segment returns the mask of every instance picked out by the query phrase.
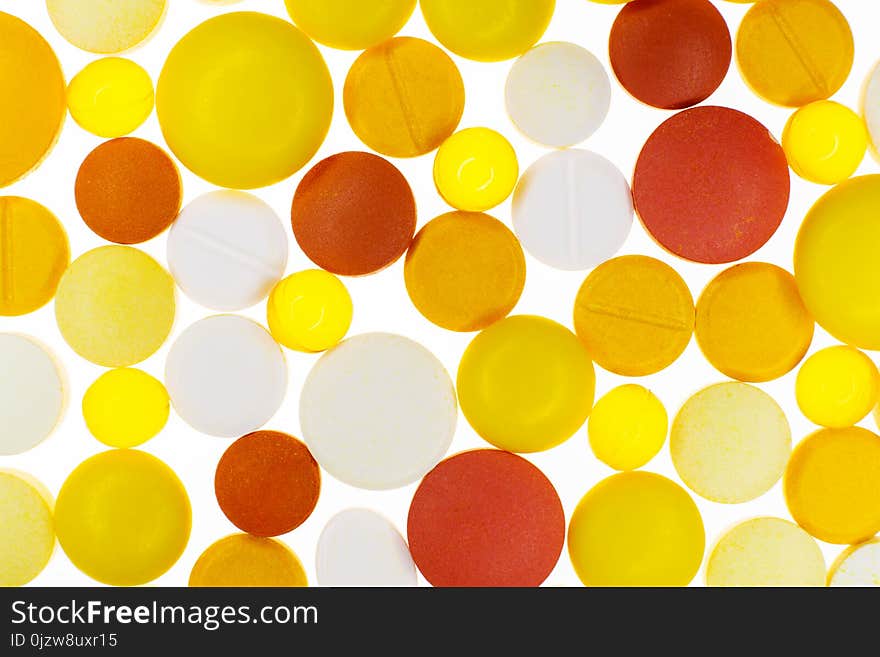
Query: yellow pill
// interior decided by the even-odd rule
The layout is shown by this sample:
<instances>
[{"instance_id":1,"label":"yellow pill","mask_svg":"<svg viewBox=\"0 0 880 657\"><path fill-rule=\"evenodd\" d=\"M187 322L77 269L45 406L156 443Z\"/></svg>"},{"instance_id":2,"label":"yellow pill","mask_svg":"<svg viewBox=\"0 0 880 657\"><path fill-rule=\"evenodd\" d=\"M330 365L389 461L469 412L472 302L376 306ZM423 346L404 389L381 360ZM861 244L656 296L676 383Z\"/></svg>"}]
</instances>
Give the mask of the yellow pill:
<instances>
[{"instance_id":1,"label":"yellow pill","mask_svg":"<svg viewBox=\"0 0 880 657\"><path fill-rule=\"evenodd\" d=\"M629 384L613 389L597 402L591 413L588 424L589 443L597 458L610 467L623 471L632 470L642 467L657 455L665 442L668 429L668 417L662 402L650 391L639 385Z\"/></svg>"},{"instance_id":2,"label":"yellow pill","mask_svg":"<svg viewBox=\"0 0 880 657\"><path fill-rule=\"evenodd\" d=\"M294 23L314 40L331 47L346 50L363 50L379 44L391 38L401 30L410 18L416 6L416 0L382 0L367 2L360 0L285 0L287 10Z\"/></svg>"},{"instance_id":3,"label":"yellow pill","mask_svg":"<svg viewBox=\"0 0 880 657\"><path fill-rule=\"evenodd\" d=\"M853 175L863 160L868 146L868 135L863 119L850 109L833 101L817 101L799 109L789 118L782 136L782 144L791 167L800 177L813 182L830 185L839 183Z\"/></svg>"},{"instance_id":4,"label":"yellow pill","mask_svg":"<svg viewBox=\"0 0 880 657\"><path fill-rule=\"evenodd\" d=\"M837 346L824 349L812 355L802 366L796 379L796 396L798 405L805 416L814 423L827 427L840 428L852 426L864 419L876 406L880 392L880 374L872 360L857 349L846 346Z\"/></svg>"},{"instance_id":5,"label":"yellow pill","mask_svg":"<svg viewBox=\"0 0 880 657\"><path fill-rule=\"evenodd\" d=\"M157 27L165 12L166 0L127 0L123 2L104 0L47 0L46 4L51 20L60 34L73 45L91 52L107 54L117 53L131 48L145 40Z\"/></svg>"},{"instance_id":6,"label":"yellow pill","mask_svg":"<svg viewBox=\"0 0 880 657\"><path fill-rule=\"evenodd\" d=\"M56 321L63 337L75 352L87 360L105 367L125 367L141 362L157 351L170 333L175 313L175 294L173 279L158 263L145 253L129 246L106 246L89 251L73 262L63 277L59 286L55 306Z\"/></svg>"},{"instance_id":7,"label":"yellow pill","mask_svg":"<svg viewBox=\"0 0 880 657\"><path fill-rule=\"evenodd\" d=\"M303 587L308 586L305 570L295 553L283 543L275 539L254 537L246 534L233 534L217 541L205 550L194 565L189 581L190 587Z\"/></svg>"},{"instance_id":8,"label":"yellow pill","mask_svg":"<svg viewBox=\"0 0 880 657\"><path fill-rule=\"evenodd\" d=\"M277 342L291 349L306 352L318 352L327 350L341 341L349 330L353 316L353 304L345 285L334 275L322 270L307 270L292 275L279 282L271 292L267 307L268 328Z\"/></svg>"},{"instance_id":9,"label":"yellow pill","mask_svg":"<svg viewBox=\"0 0 880 657\"><path fill-rule=\"evenodd\" d=\"M3 539L0 543L0 587L22 586L35 578L49 562L55 546L55 535L51 495L43 485L28 475L8 469L0 469L0 523Z\"/></svg>"},{"instance_id":10,"label":"yellow pill","mask_svg":"<svg viewBox=\"0 0 880 657\"><path fill-rule=\"evenodd\" d=\"M181 556L189 538L191 526L191 507L186 491L174 472L164 463L152 455L137 450L110 450L96 455L83 462L68 476L58 495L55 512L56 528L60 544L75 566L89 576L105 584L124 586L144 584L164 574Z\"/></svg>"},{"instance_id":11,"label":"yellow pill","mask_svg":"<svg viewBox=\"0 0 880 657\"><path fill-rule=\"evenodd\" d=\"M880 587L880 539L875 538L866 542L846 548L835 561L829 571L827 581L828 587Z\"/></svg>"},{"instance_id":12,"label":"yellow pill","mask_svg":"<svg viewBox=\"0 0 880 657\"><path fill-rule=\"evenodd\" d=\"M91 62L72 79L68 88L68 107L73 118L82 128L98 136L109 138L121 137L130 133L140 126L152 112L154 101L153 85L149 75L144 69L131 60L115 57L110 57Z\"/></svg>"},{"instance_id":13,"label":"yellow pill","mask_svg":"<svg viewBox=\"0 0 880 657\"><path fill-rule=\"evenodd\" d=\"M798 526L786 520L761 516L736 525L721 537L709 556L706 569L706 582L708 586L723 587L820 587L825 585L825 564L822 552L815 540Z\"/></svg>"},{"instance_id":14,"label":"yellow pill","mask_svg":"<svg viewBox=\"0 0 880 657\"><path fill-rule=\"evenodd\" d=\"M111 447L128 448L137 446L151 439L161 431L168 420L170 407L168 392L161 382L141 370L125 368L107 371L90 386L83 397L82 410L87 427L96 439Z\"/></svg>"},{"instance_id":15,"label":"yellow pill","mask_svg":"<svg viewBox=\"0 0 880 657\"><path fill-rule=\"evenodd\" d=\"M586 351L575 335L563 326L545 318L533 316L512 316L498 322L476 336L465 351L458 369L457 386L461 408L466 418L481 437L502 450L523 453L545 451L560 444L572 436L586 421L593 403L595 387L595 371Z\"/></svg>"},{"instance_id":16,"label":"yellow pill","mask_svg":"<svg viewBox=\"0 0 880 657\"><path fill-rule=\"evenodd\" d=\"M568 531L568 550L574 569L583 583L588 586L686 586L696 574L701 564L705 546L705 534L702 519L697 507L685 490L667 478L648 472L628 472L615 475L600 482L581 499L571 518Z\"/></svg>"}]
</instances>

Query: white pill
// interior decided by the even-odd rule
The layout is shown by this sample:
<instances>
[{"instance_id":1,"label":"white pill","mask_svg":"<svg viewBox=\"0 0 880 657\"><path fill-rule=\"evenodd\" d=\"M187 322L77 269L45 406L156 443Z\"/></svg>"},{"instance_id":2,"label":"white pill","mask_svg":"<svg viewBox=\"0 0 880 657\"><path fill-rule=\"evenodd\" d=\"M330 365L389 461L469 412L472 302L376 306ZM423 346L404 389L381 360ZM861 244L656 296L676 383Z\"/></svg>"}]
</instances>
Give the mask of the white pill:
<instances>
[{"instance_id":1,"label":"white pill","mask_svg":"<svg viewBox=\"0 0 880 657\"><path fill-rule=\"evenodd\" d=\"M411 587L417 585L416 569L405 540L391 522L381 515L368 509L348 509L337 514L330 519L319 537L316 556L316 570L319 585L330 587Z\"/></svg>"},{"instance_id":2,"label":"white pill","mask_svg":"<svg viewBox=\"0 0 880 657\"><path fill-rule=\"evenodd\" d=\"M847 548L832 566L829 578L828 585L834 587L880 587L880 539L875 538L865 543Z\"/></svg>"},{"instance_id":3,"label":"white pill","mask_svg":"<svg viewBox=\"0 0 880 657\"><path fill-rule=\"evenodd\" d=\"M632 195L626 179L617 167L602 156L586 150L566 150L545 155L525 171L514 193L512 213L514 229L524 248L541 262L560 270L584 270L597 266L617 253L628 237L633 221Z\"/></svg>"},{"instance_id":4,"label":"white pill","mask_svg":"<svg viewBox=\"0 0 880 657\"><path fill-rule=\"evenodd\" d=\"M185 330L173 344L166 361L165 382L174 407L183 420L202 433L224 437L239 437L262 427L279 409L286 392L288 379L286 363L281 349L264 328L249 319L233 315L218 315L198 321Z\"/></svg>"},{"instance_id":5,"label":"white pill","mask_svg":"<svg viewBox=\"0 0 880 657\"><path fill-rule=\"evenodd\" d=\"M872 71L867 79L863 88L862 103L862 111L868 131L872 148L872 152L875 158L880 159L880 63Z\"/></svg>"},{"instance_id":6,"label":"white pill","mask_svg":"<svg viewBox=\"0 0 880 657\"><path fill-rule=\"evenodd\" d=\"M418 480L438 463L449 449L455 430L457 415L457 404L452 381L442 364L431 352L412 340L391 334L373 333L348 339L321 357L305 381L300 403L300 417L304 439L319 464L332 475L343 482L359 488L378 490L398 488Z\"/></svg>"},{"instance_id":7,"label":"white pill","mask_svg":"<svg viewBox=\"0 0 880 657\"><path fill-rule=\"evenodd\" d=\"M172 225L167 242L167 259L172 276L185 294L197 303L215 310L234 311L252 306L264 299L284 274L288 251L287 238L281 221L271 207L253 195L239 191L223 190L202 195L187 205Z\"/></svg>"},{"instance_id":8,"label":"white pill","mask_svg":"<svg viewBox=\"0 0 880 657\"><path fill-rule=\"evenodd\" d=\"M64 408L65 394L62 374L54 357L38 342L22 335L10 334L0 334L0 408L0 455L15 455L28 451L44 440L58 424Z\"/></svg>"},{"instance_id":9,"label":"white pill","mask_svg":"<svg viewBox=\"0 0 880 657\"><path fill-rule=\"evenodd\" d=\"M601 63L592 53L574 43L552 42L536 46L516 61L508 76L505 93L507 111L512 121L525 136L543 145L560 148L576 145L589 137L601 126L609 111L611 96L611 88L609 77Z\"/></svg>"}]
</instances>

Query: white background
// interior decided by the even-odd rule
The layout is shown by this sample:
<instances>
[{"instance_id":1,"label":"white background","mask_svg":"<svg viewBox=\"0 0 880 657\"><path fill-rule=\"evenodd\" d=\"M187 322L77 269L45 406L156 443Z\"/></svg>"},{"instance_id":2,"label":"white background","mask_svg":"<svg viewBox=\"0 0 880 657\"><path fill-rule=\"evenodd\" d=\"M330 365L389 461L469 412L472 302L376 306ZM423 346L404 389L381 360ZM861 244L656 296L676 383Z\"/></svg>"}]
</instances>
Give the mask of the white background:
<instances>
[{"instance_id":1,"label":"white background","mask_svg":"<svg viewBox=\"0 0 880 657\"><path fill-rule=\"evenodd\" d=\"M69 385L67 411L55 434L26 454L0 458L0 467L18 468L38 477L55 495L69 472L87 457L105 449L86 429L80 409L83 392L104 370L78 357L60 337L51 305L20 319L0 317L0 330L31 334L47 344L64 364ZM185 483L193 505L193 531L188 547L178 563L155 585L185 585L192 565L210 543L237 530L225 519L214 498L213 479L216 462L231 441L200 435L173 414L164 432L141 448L168 462ZM454 378L460 356L473 335L445 332L426 321L407 300L401 261L376 276L345 280L355 303L355 317L351 332L393 331L420 341L440 358ZM38 170L0 193L33 198L52 210L67 227L73 258L104 243L81 221L74 203L74 177L83 158L103 140L86 133L68 117L58 145ZM319 533L332 514L354 505L383 511L405 535L407 508L416 485L389 492L370 492L349 487L324 474L321 498L313 515L300 527L282 538L299 556L315 584L314 553ZM546 152L516 133L504 110L503 88L511 62L480 64L455 57L465 80L468 104L460 127L489 126L505 134L516 147L522 170ZM649 134L671 113L647 107L630 98L612 78L613 96L610 114L601 129L582 146L608 157L630 178L638 154ZM167 54L176 41L200 22L225 11L256 10L287 18L282 0L244 0L228 6L189 0L171 0L163 24L148 42L126 55L145 67L155 82ZM583 428L565 444L549 452L528 457L551 478L560 495L568 518L581 496L612 471L593 457ZM590 49L607 66L607 37L619 7L578 0L557 0L556 14L543 40L569 40ZM527 286L515 313L541 314L571 327L574 297L586 274L555 271L529 257ZM864 0L838 0L837 4L850 20L856 42L856 57L850 80L833 98L853 108L858 105L862 83L875 64L876 25L880 19L880 6ZM683 357L664 372L641 380L663 400L671 417L691 394L705 386L725 379L704 361L693 340ZM790 270L794 239L804 214L825 189L792 177L792 200L783 225L767 245L749 259L773 262ZM697 499L707 530L707 552L720 533L736 522L762 514L788 518L779 483L769 493L749 503L728 506ZM96 56L69 45L53 28L42 0L0 0L0 10L19 16L36 28L55 49L68 80ZM752 114L779 137L790 111L762 102L745 87L734 64L720 89L708 101ZM358 54L321 48L335 80L336 109L330 134L314 161L340 151L365 149L349 128L342 110L341 94L346 72ZM695 265L670 256L655 245L637 221L621 253L642 253L667 261L683 275L695 297L723 267ZM449 209L435 191L431 177L432 155L395 163L409 179L418 200L419 226ZM299 435L298 400L303 380L317 357L286 351L291 381L284 406L266 427ZM289 229L289 205L304 170L285 182L255 192L281 215L290 243L289 274L313 266L298 248ZM178 294L178 314L171 338L160 351L139 366L161 380L168 346L191 323L213 313ZM815 429L799 414L794 397L794 373L762 387L785 408L796 442ZM51 561L33 585L91 585L96 583L78 571L58 548ZM460 415L457 433L450 453L485 445ZM565 550L547 585L579 585ZM186 203L212 187L182 168ZM733 33L749 5L717 1ZM666 448L645 468L678 480ZM134 135L165 145L154 113ZM401 34L432 39L418 10ZM167 235L163 235L140 247L164 264ZM597 396L625 380L597 369ZM243 313L265 324L265 303ZM813 351L833 342L818 328ZM509 225L509 202L491 212ZM823 544L828 565L843 548ZM878 171L870 155L860 171ZM693 583L703 584L702 570ZM876 430L869 418L864 425Z\"/></svg>"}]
</instances>

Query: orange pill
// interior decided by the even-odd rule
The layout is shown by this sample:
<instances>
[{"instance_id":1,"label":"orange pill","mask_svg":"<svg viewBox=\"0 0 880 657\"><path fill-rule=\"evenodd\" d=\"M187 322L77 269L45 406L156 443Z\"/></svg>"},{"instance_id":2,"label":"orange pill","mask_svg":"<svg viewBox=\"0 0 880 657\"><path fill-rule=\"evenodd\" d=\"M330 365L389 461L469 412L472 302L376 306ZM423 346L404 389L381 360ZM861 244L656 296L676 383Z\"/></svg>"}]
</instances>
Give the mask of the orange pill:
<instances>
[{"instance_id":1,"label":"orange pill","mask_svg":"<svg viewBox=\"0 0 880 657\"><path fill-rule=\"evenodd\" d=\"M275 539L250 536L246 534L233 534L215 542L202 553L192 569L189 580L189 587L308 587L307 575L298 557L287 545Z\"/></svg>"}]
</instances>

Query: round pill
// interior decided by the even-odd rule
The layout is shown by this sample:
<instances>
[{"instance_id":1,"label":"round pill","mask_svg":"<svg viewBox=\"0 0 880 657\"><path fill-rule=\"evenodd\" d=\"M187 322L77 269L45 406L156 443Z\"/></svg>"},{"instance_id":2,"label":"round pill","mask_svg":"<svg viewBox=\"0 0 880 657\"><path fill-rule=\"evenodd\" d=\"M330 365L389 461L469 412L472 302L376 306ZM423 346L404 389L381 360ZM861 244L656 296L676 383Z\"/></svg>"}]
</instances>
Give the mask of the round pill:
<instances>
[{"instance_id":1,"label":"round pill","mask_svg":"<svg viewBox=\"0 0 880 657\"><path fill-rule=\"evenodd\" d=\"M362 152L347 152L332 156L318 163L303 178L294 195L291 212L293 232L300 247L316 265L337 275L356 276L375 273L392 264L404 254L411 243L416 226L416 204L409 184L397 168L382 157Z\"/></svg>"},{"instance_id":2,"label":"round pill","mask_svg":"<svg viewBox=\"0 0 880 657\"><path fill-rule=\"evenodd\" d=\"M496 207L507 199L513 191L519 176L518 160L515 151L507 139L493 130L486 128L470 128L456 133L445 141L437 152L434 162L433 175L436 187L443 199L456 209L473 212L481 212Z\"/></svg>"},{"instance_id":3,"label":"round pill","mask_svg":"<svg viewBox=\"0 0 880 657\"><path fill-rule=\"evenodd\" d=\"M783 150L765 127L746 114L725 107L701 106L678 113L661 124L644 145L637 162L633 179L633 195L636 211L648 232L665 249L682 258L699 263L718 264L736 261L753 253L766 243L779 227L788 206L790 185L788 165Z\"/></svg>"},{"instance_id":4,"label":"round pill","mask_svg":"<svg viewBox=\"0 0 880 657\"><path fill-rule=\"evenodd\" d=\"M308 270L293 274L277 284L271 292L267 307L268 326L274 339L284 346L294 350L313 353L324 351L338 344L347 334L353 318L353 302L345 286L336 276L322 270Z\"/></svg>"},{"instance_id":5,"label":"round pill","mask_svg":"<svg viewBox=\"0 0 880 657\"><path fill-rule=\"evenodd\" d=\"M794 277L786 271L772 264L757 262L749 262L729 268L714 278L707 286L697 301L695 331L697 342L706 359L719 371L732 378L749 382L766 382L780 377L794 369L806 354L812 341L814 330L814 321L801 299Z\"/></svg>"},{"instance_id":6,"label":"round pill","mask_svg":"<svg viewBox=\"0 0 880 657\"><path fill-rule=\"evenodd\" d=\"M164 427L168 419L170 407L168 394L163 384L152 376L138 369L122 368L105 372L87 389L82 401L82 412L88 429L97 440L111 447L122 448L136 447L156 436Z\"/></svg>"},{"instance_id":7,"label":"round pill","mask_svg":"<svg viewBox=\"0 0 880 657\"><path fill-rule=\"evenodd\" d=\"M623 376L644 376L663 370L677 360L690 342L694 324L694 300L687 285L674 269L659 260L645 256L634 255L614 258L600 265L587 277L576 297L574 312L574 325L578 336L586 346L591 358L604 369Z\"/></svg>"},{"instance_id":8,"label":"round pill","mask_svg":"<svg viewBox=\"0 0 880 657\"><path fill-rule=\"evenodd\" d=\"M789 424L782 409L770 396L756 387L743 383L729 382L714 385L704 389L687 400L673 421L670 436L670 451L676 471L687 486L699 495L714 502L733 504L753 500L770 490L782 476L791 451L791 434Z\"/></svg>"},{"instance_id":9,"label":"round pill","mask_svg":"<svg viewBox=\"0 0 880 657\"><path fill-rule=\"evenodd\" d=\"M769 517L760 517L738 524L723 535L713 549L708 559L706 569L706 582L708 586L723 587L820 587L825 585L825 564L822 552L815 540L798 526L788 521Z\"/></svg>"},{"instance_id":10,"label":"round pill","mask_svg":"<svg viewBox=\"0 0 880 657\"><path fill-rule=\"evenodd\" d=\"M189 327L176 339L168 354L165 370L165 380L174 408L184 421L201 433L223 437L241 436L258 429L271 419L281 406L287 389L288 371L284 356L279 346L264 328L249 319L234 315L219 315L200 320Z\"/></svg>"},{"instance_id":11,"label":"round pill","mask_svg":"<svg viewBox=\"0 0 880 657\"><path fill-rule=\"evenodd\" d=\"M329 520L318 539L316 559L316 567L318 582L322 587L413 587L417 585L416 568L407 545L400 533L388 519L369 509L349 509L338 513Z\"/></svg>"},{"instance_id":12,"label":"round pill","mask_svg":"<svg viewBox=\"0 0 880 657\"><path fill-rule=\"evenodd\" d=\"M615 475L600 482L581 499L570 520L568 532L569 557L579 578L586 586L686 586L696 574L701 564L705 546L705 534L700 511L685 490L667 478L648 472L628 472Z\"/></svg>"},{"instance_id":13,"label":"round pill","mask_svg":"<svg viewBox=\"0 0 880 657\"><path fill-rule=\"evenodd\" d=\"M849 108L832 101L816 101L795 111L788 120L782 136L782 144L791 167L801 178L821 184L833 185L842 182L854 174L864 158L868 143L868 135L863 119Z\"/></svg>"},{"instance_id":14,"label":"round pill","mask_svg":"<svg viewBox=\"0 0 880 657\"><path fill-rule=\"evenodd\" d=\"M552 42L538 45L519 58L511 68L505 87L505 99L507 111L512 121L525 136L539 144L559 148L574 146L591 136L603 123L610 109L611 88L607 73L599 60L589 51L573 43Z\"/></svg>"},{"instance_id":15,"label":"round pill","mask_svg":"<svg viewBox=\"0 0 880 657\"><path fill-rule=\"evenodd\" d=\"M214 485L218 504L228 519L241 530L255 536L271 537L287 533L299 526L309 517L317 504L321 481L318 465L305 445L290 435L274 431L257 431L238 439L224 452L217 466Z\"/></svg>"},{"instance_id":16,"label":"round pill","mask_svg":"<svg viewBox=\"0 0 880 657\"><path fill-rule=\"evenodd\" d=\"M66 112L66 84L58 59L50 46L39 33L23 21L7 13L0 12L0 86L3 90L3 101L0 105L0 188L9 185L36 168L54 145L61 130Z\"/></svg>"},{"instance_id":17,"label":"round pill","mask_svg":"<svg viewBox=\"0 0 880 657\"><path fill-rule=\"evenodd\" d=\"M732 47L730 33L722 15L709 0L639 0L622 8L610 31L609 52L612 69L623 87L636 99L652 106L669 110L690 107L707 99L719 86L727 74L731 61Z\"/></svg>"},{"instance_id":18,"label":"round pill","mask_svg":"<svg viewBox=\"0 0 880 657\"><path fill-rule=\"evenodd\" d=\"M233 534L215 542L202 553L192 569L189 580L189 587L308 587L307 575L299 559L289 547L276 539L256 537L245 534Z\"/></svg>"},{"instance_id":19,"label":"round pill","mask_svg":"<svg viewBox=\"0 0 880 657\"><path fill-rule=\"evenodd\" d=\"M830 587L875 587L880 586L880 539L873 539L864 543L847 548L833 564L829 573L827 582Z\"/></svg>"},{"instance_id":20,"label":"round pill","mask_svg":"<svg viewBox=\"0 0 880 657\"><path fill-rule=\"evenodd\" d=\"M345 50L363 50L379 44L391 38L403 28L414 11L417 0L388 0L366 3L361 0L285 0L288 13L295 24L312 38L324 45Z\"/></svg>"},{"instance_id":21,"label":"round pill","mask_svg":"<svg viewBox=\"0 0 880 657\"><path fill-rule=\"evenodd\" d=\"M460 403L465 417L480 436L493 445L507 451L525 453L545 451L563 443L582 427L592 408L595 389L595 372L586 350L574 334L562 325L542 317L521 315L505 318L483 331L472 340L462 358L458 370L457 385Z\"/></svg>"},{"instance_id":22,"label":"round pill","mask_svg":"<svg viewBox=\"0 0 880 657\"><path fill-rule=\"evenodd\" d=\"M412 556L420 571L434 587L532 587L540 585L550 574L560 557L565 537L565 520L562 505L552 484L539 469L521 457L502 451L485 449L460 453L445 460L426 475L413 496L408 515L407 532Z\"/></svg>"},{"instance_id":23,"label":"round pill","mask_svg":"<svg viewBox=\"0 0 880 657\"><path fill-rule=\"evenodd\" d=\"M630 187L620 170L604 157L585 150L564 150L545 155L526 170L515 189L512 211L514 229L525 250L548 266L563 270L585 270L596 266L616 254L628 237L632 225L633 209Z\"/></svg>"},{"instance_id":24,"label":"round pill","mask_svg":"<svg viewBox=\"0 0 880 657\"><path fill-rule=\"evenodd\" d=\"M446 329L456 331L480 331L507 316L518 302L525 284L526 266L521 246L514 235L503 223L486 214L454 212L437 217L419 231L407 255L404 271L406 287L413 304L430 321Z\"/></svg>"},{"instance_id":25,"label":"round pill","mask_svg":"<svg viewBox=\"0 0 880 657\"><path fill-rule=\"evenodd\" d=\"M113 138L129 134L141 125L152 112L154 103L154 90L149 74L135 62L124 58L108 57L91 62L72 79L68 87L67 103L72 117L80 127L100 137Z\"/></svg>"},{"instance_id":26,"label":"round pill","mask_svg":"<svg viewBox=\"0 0 880 657\"><path fill-rule=\"evenodd\" d=\"M168 235L167 256L170 271L176 283L194 301L213 310L236 311L252 306L265 299L284 273L288 257L287 238L280 218L267 203L250 194L229 189L204 194L187 204L174 223Z\"/></svg>"},{"instance_id":27,"label":"round pill","mask_svg":"<svg viewBox=\"0 0 880 657\"><path fill-rule=\"evenodd\" d=\"M597 402L591 413L588 424L589 442L595 456L609 467L623 471L636 469L645 465L659 453L665 442L668 429L668 417L662 402L650 391L640 385L628 384L611 390Z\"/></svg>"},{"instance_id":28,"label":"round pill","mask_svg":"<svg viewBox=\"0 0 880 657\"><path fill-rule=\"evenodd\" d=\"M775 104L792 107L799 107L814 101L828 98L838 90L846 80L853 64L854 50L853 36L846 18L833 3L827 0L767 0L755 4L745 15L738 30L736 42L737 61L743 78L756 94Z\"/></svg>"},{"instance_id":29,"label":"round pill","mask_svg":"<svg viewBox=\"0 0 880 657\"><path fill-rule=\"evenodd\" d=\"M204 179L218 186L245 189L261 187L282 181L300 169L314 156L328 133L333 111L333 89L329 71L317 47L301 32L285 20L257 12L233 12L212 18L193 29L174 46L164 64L157 86L157 113L164 137L172 151L185 166Z\"/></svg>"},{"instance_id":30,"label":"round pill","mask_svg":"<svg viewBox=\"0 0 880 657\"><path fill-rule=\"evenodd\" d=\"M813 536L825 542L839 544L854 544L870 539L880 531L880 488L877 484L880 479L880 436L858 426L839 429L822 429L805 438L793 452L785 474L784 484L785 498L791 515L800 526Z\"/></svg>"},{"instance_id":31,"label":"round pill","mask_svg":"<svg viewBox=\"0 0 880 657\"><path fill-rule=\"evenodd\" d=\"M174 162L162 149L147 141L136 138L124 137L105 142L90 153L80 166L75 183L75 197L78 210L86 224L99 236L109 241L124 244L138 244L153 238L165 231L177 217L182 201L182 186L179 172Z\"/></svg>"},{"instance_id":32,"label":"round pill","mask_svg":"<svg viewBox=\"0 0 880 657\"><path fill-rule=\"evenodd\" d=\"M105 0L45 0L49 15L56 29L68 42L81 49L96 53L117 53L131 48L145 40L157 27L165 12L166 0L127 0L123 2L109 2Z\"/></svg>"},{"instance_id":33,"label":"round pill","mask_svg":"<svg viewBox=\"0 0 880 657\"><path fill-rule=\"evenodd\" d=\"M395 157L413 157L423 155L436 149L455 132L464 111L465 88L459 71L452 59L440 48L424 40L408 37L397 37L367 50L354 62L345 80L343 96L345 112L352 129L362 142L383 155Z\"/></svg>"},{"instance_id":34,"label":"round pill","mask_svg":"<svg viewBox=\"0 0 880 657\"><path fill-rule=\"evenodd\" d=\"M847 346L834 346L819 351L806 360L798 373L796 384L796 396L798 405L806 417L813 422L826 427L841 428L852 426L864 419L876 406L880 392L880 373L871 359L857 349Z\"/></svg>"},{"instance_id":35,"label":"round pill","mask_svg":"<svg viewBox=\"0 0 880 657\"><path fill-rule=\"evenodd\" d=\"M105 246L87 252L73 262L61 280L55 302L56 320L62 336L73 350L87 360L105 367L126 367L143 361L158 350L170 333L175 315L174 285L171 276L150 256L132 247L124 246Z\"/></svg>"},{"instance_id":36,"label":"round pill","mask_svg":"<svg viewBox=\"0 0 880 657\"><path fill-rule=\"evenodd\" d=\"M334 477L349 485L370 490L382 490L398 488L417 481L443 458L452 442L457 420L457 406L452 382L441 362L424 347L404 337L374 332L350 338L326 353L318 360L306 379L300 400L300 418L305 441L320 465Z\"/></svg>"},{"instance_id":37,"label":"round pill","mask_svg":"<svg viewBox=\"0 0 880 657\"><path fill-rule=\"evenodd\" d=\"M3 528L3 540L0 544L0 587L16 587L26 585L41 573L51 558L55 544L55 534L53 516L53 503L51 495L43 485L28 475L7 469L0 469L0 524Z\"/></svg>"},{"instance_id":38,"label":"round pill","mask_svg":"<svg viewBox=\"0 0 880 657\"><path fill-rule=\"evenodd\" d=\"M102 583L118 586L133 586L150 582L165 573L179 559L187 544L191 528L191 509L189 499L181 481L167 465L152 455L136 450L110 450L96 455L82 462L66 479L59 492L55 509L55 520L58 539L65 553L79 570Z\"/></svg>"},{"instance_id":39,"label":"round pill","mask_svg":"<svg viewBox=\"0 0 880 657\"><path fill-rule=\"evenodd\" d=\"M436 39L445 47L457 55L477 61L490 62L506 60L520 55L540 40L549 25L555 9L555 0L422 0L420 7L430 30Z\"/></svg>"},{"instance_id":40,"label":"round pill","mask_svg":"<svg viewBox=\"0 0 880 657\"><path fill-rule=\"evenodd\" d=\"M62 225L52 213L37 202L25 198L12 196L0 196L0 316L16 316L30 313L44 306L55 294L61 278L69 263L70 253L67 235Z\"/></svg>"}]
</instances>

